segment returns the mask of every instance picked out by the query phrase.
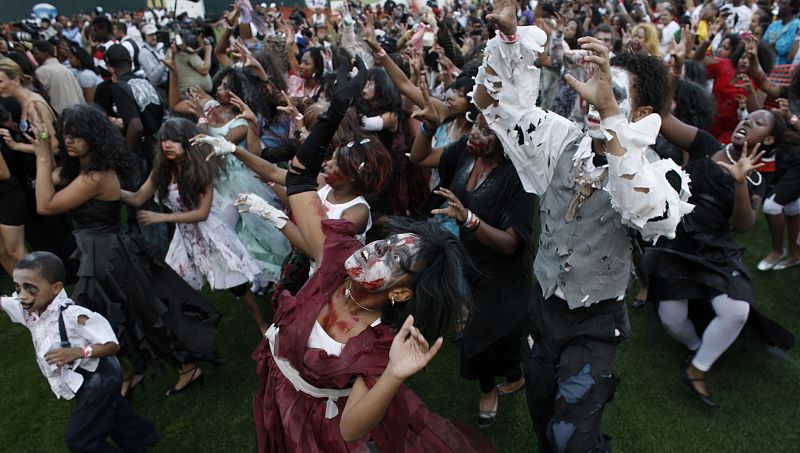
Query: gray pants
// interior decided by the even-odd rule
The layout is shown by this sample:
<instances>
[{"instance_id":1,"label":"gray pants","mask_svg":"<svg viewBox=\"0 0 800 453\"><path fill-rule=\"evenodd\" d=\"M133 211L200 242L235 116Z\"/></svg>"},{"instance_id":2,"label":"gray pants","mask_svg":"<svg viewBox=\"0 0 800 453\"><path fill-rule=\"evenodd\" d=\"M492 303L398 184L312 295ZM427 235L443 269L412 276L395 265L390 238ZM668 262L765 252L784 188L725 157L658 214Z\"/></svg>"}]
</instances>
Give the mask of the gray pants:
<instances>
[{"instance_id":1,"label":"gray pants","mask_svg":"<svg viewBox=\"0 0 800 453\"><path fill-rule=\"evenodd\" d=\"M601 432L601 421L605 404L611 401L619 381L612 371L617 347L629 332L629 324L624 301L609 300L584 308L570 310L566 302L554 296L544 300L541 295L541 288L537 288L530 308L527 331L522 340L522 358L526 381L526 394L530 413L538 440L540 452L603 452L611 450L610 439Z\"/></svg>"}]
</instances>

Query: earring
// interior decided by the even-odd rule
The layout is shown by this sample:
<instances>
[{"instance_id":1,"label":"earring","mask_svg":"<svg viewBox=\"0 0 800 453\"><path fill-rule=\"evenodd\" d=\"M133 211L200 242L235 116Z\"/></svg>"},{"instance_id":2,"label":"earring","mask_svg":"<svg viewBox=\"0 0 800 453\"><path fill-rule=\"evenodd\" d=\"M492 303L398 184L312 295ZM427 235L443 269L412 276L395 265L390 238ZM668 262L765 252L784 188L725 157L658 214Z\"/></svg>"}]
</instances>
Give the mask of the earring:
<instances>
[{"instance_id":1,"label":"earring","mask_svg":"<svg viewBox=\"0 0 800 453\"><path fill-rule=\"evenodd\" d=\"M391 305L394 306L396 301L395 302L395 298L392 296L390 296Z\"/></svg>"}]
</instances>

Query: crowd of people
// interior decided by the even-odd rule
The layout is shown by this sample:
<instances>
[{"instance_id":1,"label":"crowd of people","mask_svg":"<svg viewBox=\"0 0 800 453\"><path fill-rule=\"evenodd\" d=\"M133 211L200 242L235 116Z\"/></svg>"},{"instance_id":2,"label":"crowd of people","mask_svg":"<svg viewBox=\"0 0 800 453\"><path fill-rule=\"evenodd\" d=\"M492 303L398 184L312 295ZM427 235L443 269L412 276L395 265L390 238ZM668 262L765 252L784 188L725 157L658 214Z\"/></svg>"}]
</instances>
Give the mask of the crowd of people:
<instances>
[{"instance_id":1,"label":"crowd of people","mask_svg":"<svg viewBox=\"0 0 800 453\"><path fill-rule=\"evenodd\" d=\"M491 451L493 446L479 433L495 424L499 399L524 389L539 451L611 451L610 438L602 434L602 415L620 383L613 369L617 348L630 334L626 297L637 308L653 303L666 332L688 349L678 376L702 405L718 407L704 377L740 335L774 353L791 349L794 335L758 311L752 281L734 235L752 228L763 210L771 238L758 272L779 272L800 264L800 1L685 0L440 1L410 7L392 0L371 7L347 1L332 9L290 10L238 0L220 17L192 18L159 10L81 14L1 24L0 48L0 265L14 279L14 295L2 299L2 310L32 331L37 363L57 397L78 400L65 437L71 451L110 451L109 436L123 451L141 451L160 440L155 428L128 403L149 369L167 363L179 377L166 396L187 391L204 378L201 366L222 363L215 344L219 314L199 291L229 290L254 321L263 339L253 352L259 384L252 403L259 451ZM429 410L403 382L426 366L438 351L447 335L460 346L460 376L474 381L475 427L450 422Z\"/></svg>"}]
</instances>

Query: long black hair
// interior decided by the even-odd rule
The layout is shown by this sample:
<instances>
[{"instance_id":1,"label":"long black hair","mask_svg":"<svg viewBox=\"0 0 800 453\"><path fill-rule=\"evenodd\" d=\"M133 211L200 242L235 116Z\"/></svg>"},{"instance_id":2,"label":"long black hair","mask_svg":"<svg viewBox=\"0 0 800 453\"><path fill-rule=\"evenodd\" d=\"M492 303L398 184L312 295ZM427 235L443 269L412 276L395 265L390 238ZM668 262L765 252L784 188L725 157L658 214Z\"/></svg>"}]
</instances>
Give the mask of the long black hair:
<instances>
[{"instance_id":1,"label":"long black hair","mask_svg":"<svg viewBox=\"0 0 800 453\"><path fill-rule=\"evenodd\" d=\"M367 101L362 97L358 103L358 109L360 113L369 116L374 116L389 112L400 113L402 104L400 93L392 82L390 77L383 68L370 68L368 77L369 81L373 82L374 90L374 96L372 101Z\"/></svg>"},{"instance_id":2,"label":"long black hair","mask_svg":"<svg viewBox=\"0 0 800 453\"><path fill-rule=\"evenodd\" d=\"M226 67L218 72L213 79L213 87L212 92L215 96L217 89L227 77L227 89L235 94L256 113L267 115L270 111L270 105L260 88L261 81L250 71L235 67Z\"/></svg>"},{"instance_id":3,"label":"long black hair","mask_svg":"<svg viewBox=\"0 0 800 453\"><path fill-rule=\"evenodd\" d=\"M127 146L120 130L113 125L103 111L92 105L77 105L65 109L58 118L57 127L57 137L60 145L60 153L62 157L60 175L63 182L70 182L82 173L113 171L122 179L133 174L135 170L135 161ZM91 158L86 166L81 167L79 158L67 156L64 135L85 140L89 144Z\"/></svg>"},{"instance_id":4,"label":"long black hair","mask_svg":"<svg viewBox=\"0 0 800 453\"><path fill-rule=\"evenodd\" d=\"M402 217L391 217L387 220L385 228L389 234L412 233L420 239L420 249L417 256L418 263L410 285L414 295L407 301L386 308L381 319L396 329L400 328L408 315L414 315L415 325L429 342L433 342L443 332L456 308L471 301L471 293L464 276L464 269L470 262L461 243L457 238L443 230L439 224L433 220L416 221Z\"/></svg>"},{"instance_id":5,"label":"long black hair","mask_svg":"<svg viewBox=\"0 0 800 453\"><path fill-rule=\"evenodd\" d=\"M80 63L80 67L75 69L87 69L92 71L96 71L93 59L91 55L82 47L72 41L69 41L69 51L78 59Z\"/></svg>"},{"instance_id":6,"label":"long black hair","mask_svg":"<svg viewBox=\"0 0 800 453\"><path fill-rule=\"evenodd\" d=\"M162 152L157 153L153 173L153 178L159 198L163 200L167 198L169 186L173 179L177 182L181 202L185 208L190 209L196 208L207 189L209 183L213 182L217 167L215 162L206 162L205 157L212 151L208 145L193 145L189 143L190 139L200 133L195 123L183 118L170 118L163 123L159 133L161 141L169 140L180 143L184 151L184 159L180 164L165 158ZM180 172L174 172L175 165L180 165Z\"/></svg>"}]
</instances>

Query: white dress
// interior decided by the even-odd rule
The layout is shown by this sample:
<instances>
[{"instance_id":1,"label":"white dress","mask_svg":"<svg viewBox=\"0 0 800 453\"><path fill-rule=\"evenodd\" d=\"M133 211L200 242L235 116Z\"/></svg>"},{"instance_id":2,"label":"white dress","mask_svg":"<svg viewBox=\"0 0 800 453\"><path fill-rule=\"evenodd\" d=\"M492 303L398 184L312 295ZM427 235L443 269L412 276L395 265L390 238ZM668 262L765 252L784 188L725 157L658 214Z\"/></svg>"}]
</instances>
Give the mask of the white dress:
<instances>
[{"instance_id":1,"label":"white dress","mask_svg":"<svg viewBox=\"0 0 800 453\"><path fill-rule=\"evenodd\" d=\"M165 260L193 289L200 290L207 280L212 289L227 289L251 282L260 269L257 263L240 241L231 227L224 219L236 214L236 209L214 190L211 211L206 221L194 223L178 223ZM180 200L177 185L173 182L169 187L167 200L162 200L168 208L175 212L186 211Z\"/></svg>"}]
</instances>

